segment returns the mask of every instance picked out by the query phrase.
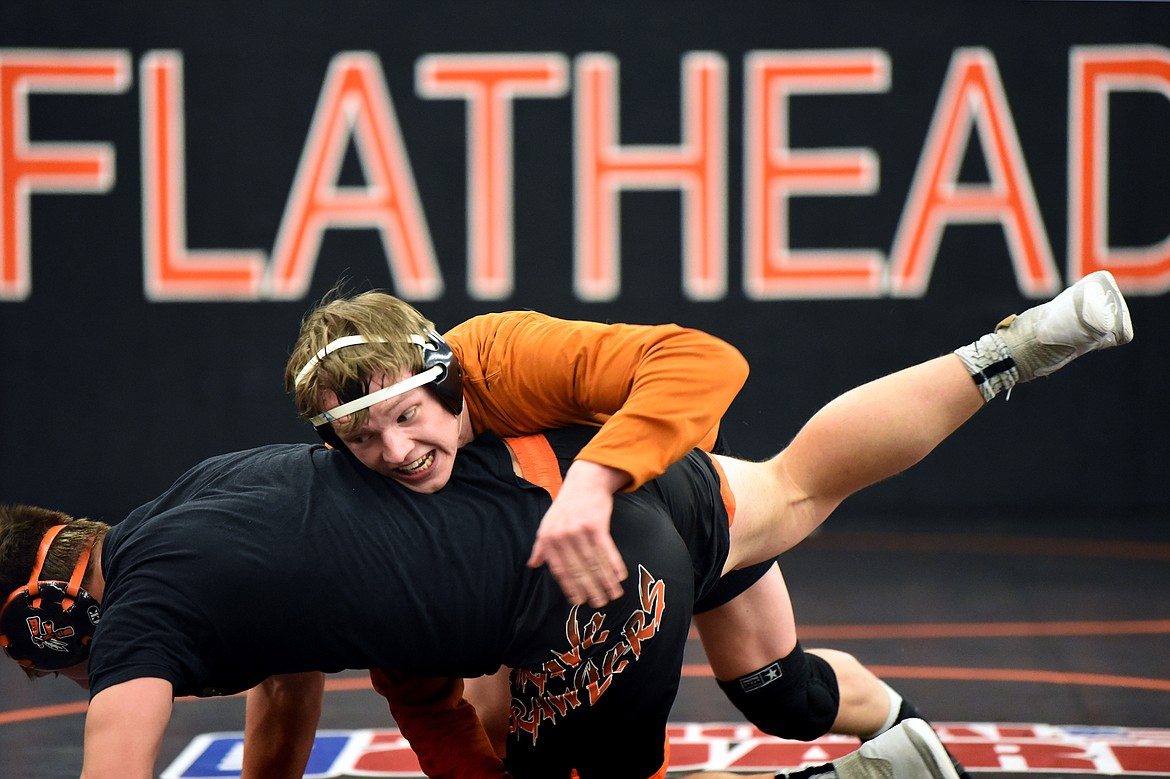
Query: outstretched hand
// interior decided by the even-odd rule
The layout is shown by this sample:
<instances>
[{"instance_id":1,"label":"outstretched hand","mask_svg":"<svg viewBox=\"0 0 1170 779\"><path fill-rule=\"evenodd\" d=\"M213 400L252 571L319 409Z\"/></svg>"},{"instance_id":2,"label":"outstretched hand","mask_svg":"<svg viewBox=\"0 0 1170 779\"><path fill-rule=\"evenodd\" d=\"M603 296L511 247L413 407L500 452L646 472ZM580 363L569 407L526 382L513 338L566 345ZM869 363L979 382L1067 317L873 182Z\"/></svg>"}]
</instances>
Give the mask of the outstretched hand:
<instances>
[{"instance_id":1,"label":"outstretched hand","mask_svg":"<svg viewBox=\"0 0 1170 779\"><path fill-rule=\"evenodd\" d=\"M579 459L568 469L559 493L542 519L528 565L534 568L546 563L568 600L574 604L588 604L598 609L622 594L621 582L628 576L625 564L610 534L610 524L613 507L613 494L629 482L629 476L622 471Z\"/></svg>"}]
</instances>

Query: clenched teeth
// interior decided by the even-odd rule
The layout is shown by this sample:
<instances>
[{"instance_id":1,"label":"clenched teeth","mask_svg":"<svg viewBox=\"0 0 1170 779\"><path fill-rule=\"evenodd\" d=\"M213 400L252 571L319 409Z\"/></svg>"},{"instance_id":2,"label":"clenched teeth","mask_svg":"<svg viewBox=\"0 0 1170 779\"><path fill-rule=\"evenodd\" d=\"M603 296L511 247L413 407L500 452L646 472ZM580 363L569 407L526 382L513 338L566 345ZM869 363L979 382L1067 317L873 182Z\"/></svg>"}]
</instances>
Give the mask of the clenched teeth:
<instances>
[{"instance_id":1,"label":"clenched teeth","mask_svg":"<svg viewBox=\"0 0 1170 779\"><path fill-rule=\"evenodd\" d=\"M434 459L434 452L432 451L419 458L415 461L396 470L405 474L409 474L423 470L431 465Z\"/></svg>"}]
</instances>

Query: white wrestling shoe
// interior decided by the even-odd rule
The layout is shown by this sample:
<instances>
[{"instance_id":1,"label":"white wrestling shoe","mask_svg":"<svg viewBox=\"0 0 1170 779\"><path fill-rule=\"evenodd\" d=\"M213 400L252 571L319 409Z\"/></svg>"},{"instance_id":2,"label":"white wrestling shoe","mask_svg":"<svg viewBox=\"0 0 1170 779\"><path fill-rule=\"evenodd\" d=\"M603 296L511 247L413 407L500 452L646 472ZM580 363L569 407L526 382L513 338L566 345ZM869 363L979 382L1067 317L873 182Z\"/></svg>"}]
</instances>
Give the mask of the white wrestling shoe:
<instances>
[{"instance_id":1,"label":"white wrestling shoe","mask_svg":"<svg viewBox=\"0 0 1170 779\"><path fill-rule=\"evenodd\" d=\"M832 762L833 771L838 779L960 779L953 762L935 731L922 719L907 719L877 737L862 744L860 749Z\"/></svg>"},{"instance_id":2,"label":"white wrestling shoe","mask_svg":"<svg viewBox=\"0 0 1170 779\"><path fill-rule=\"evenodd\" d=\"M996 332L1004 341L1019 373L1018 382L1024 382L1051 374L1083 354L1128 343L1133 339L1133 328L1127 304L1111 273L1107 271L1098 271L1081 279L1050 301L1004 319L996 328Z\"/></svg>"}]
</instances>

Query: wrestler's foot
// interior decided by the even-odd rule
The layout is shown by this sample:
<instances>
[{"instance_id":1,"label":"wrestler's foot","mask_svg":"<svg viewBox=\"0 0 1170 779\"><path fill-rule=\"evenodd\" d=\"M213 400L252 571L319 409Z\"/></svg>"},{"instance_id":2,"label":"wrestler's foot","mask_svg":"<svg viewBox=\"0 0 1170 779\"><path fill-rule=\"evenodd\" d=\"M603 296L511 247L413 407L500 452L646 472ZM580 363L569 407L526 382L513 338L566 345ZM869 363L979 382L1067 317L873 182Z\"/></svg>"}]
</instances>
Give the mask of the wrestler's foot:
<instances>
[{"instance_id":1,"label":"wrestler's foot","mask_svg":"<svg viewBox=\"0 0 1170 779\"><path fill-rule=\"evenodd\" d=\"M828 764L810 766L796 771L775 773L775 779L959 779L960 775L956 770L957 763L949 754L930 725L921 719L911 718L901 722L880 735L862 744L860 748ZM722 772L704 772L688 775L683 779L773 779L769 774L740 775Z\"/></svg>"},{"instance_id":2,"label":"wrestler's foot","mask_svg":"<svg viewBox=\"0 0 1170 779\"><path fill-rule=\"evenodd\" d=\"M922 719L907 719L879 736L862 744L858 750L832 762L833 773L840 779L959 779L953 760L932 728Z\"/></svg>"},{"instance_id":3,"label":"wrestler's foot","mask_svg":"<svg viewBox=\"0 0 1170 779\"><path fill-rule=\"evenodd\" d=\"M1062 292L1053 300L1004 319L996 328L996 333L1003 339L1018 370L1018 382L1025 382L1054 372L1083 354L1128 343L1133 339L1133 328L1127 304L1112 275L1107 271L1099 271L1083 278Z\"/></svg>"}]
</instances>

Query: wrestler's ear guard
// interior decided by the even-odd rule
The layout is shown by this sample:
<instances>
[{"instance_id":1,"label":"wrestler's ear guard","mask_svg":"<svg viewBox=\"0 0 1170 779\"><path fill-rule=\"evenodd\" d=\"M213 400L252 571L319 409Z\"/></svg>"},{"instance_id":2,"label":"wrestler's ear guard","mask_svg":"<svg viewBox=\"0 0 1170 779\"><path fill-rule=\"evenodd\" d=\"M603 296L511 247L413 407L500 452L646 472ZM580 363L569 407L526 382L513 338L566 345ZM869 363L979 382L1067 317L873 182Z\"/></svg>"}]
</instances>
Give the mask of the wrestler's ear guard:
<instances>
[{"instance_id":1,"label":"wrestler's ear guard","mask_svg":"<svg viewBox=\"0 0 1170 779\"><path fill-rule=\"evenodd\" d=\"M94 543L92 538L81 554L68 582L40 579L41 572L52 542L65 525L57 525L48 529L41 542L29 582L11 593L0 611L0 645L6 653L24 667L42 671L57 671L80 663L88 657L90 642L100 618L100 605L80 586L86 571Z\"/></svg>"},{"instance_id":2,"label":"wrestler's ear guard","mask_svg":"<svg viewBox=\"0 0 1170 779\"><path fill-rule=\"evenodd\" d=\"M425 337L420 337L416 342L422 347L424 360L423 372L437 366L443 369L429 386L439 399L452 413L458 415L462 412L464 401L461 363L450 347L440 334L432 330L427 332Z\"/></svg>"}]
</instances>

